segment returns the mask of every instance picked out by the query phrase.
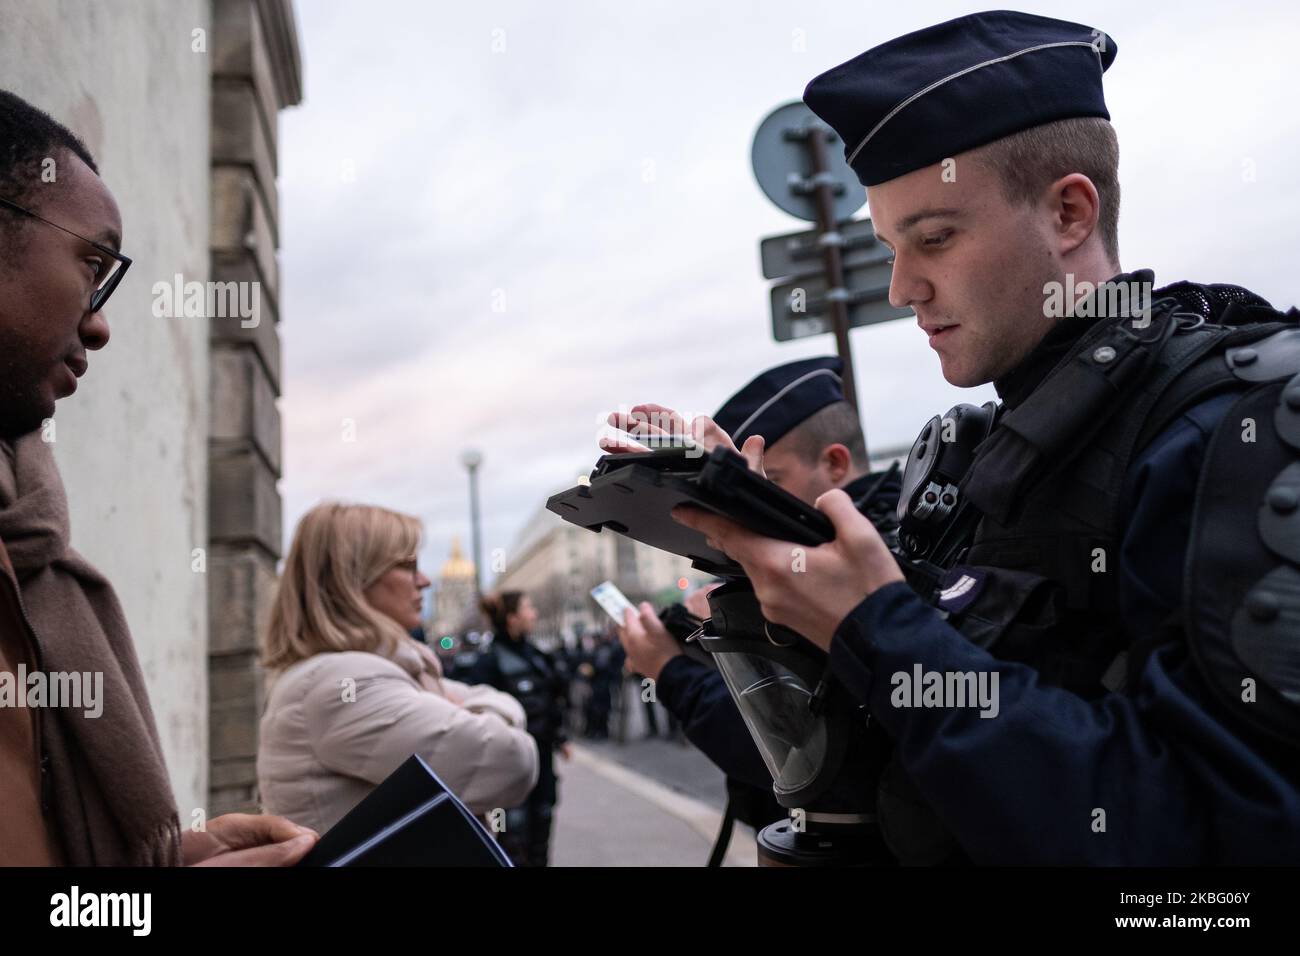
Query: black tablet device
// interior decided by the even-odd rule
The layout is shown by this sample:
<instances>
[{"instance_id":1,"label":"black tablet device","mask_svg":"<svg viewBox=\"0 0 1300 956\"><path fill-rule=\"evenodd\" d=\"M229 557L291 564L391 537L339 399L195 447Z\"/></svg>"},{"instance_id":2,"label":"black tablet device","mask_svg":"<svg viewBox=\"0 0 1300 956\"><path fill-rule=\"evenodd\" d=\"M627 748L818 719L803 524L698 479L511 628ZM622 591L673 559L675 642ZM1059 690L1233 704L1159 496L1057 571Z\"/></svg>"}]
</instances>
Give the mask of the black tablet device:
<instances>
[{"instance_id":1,"label":"black tablet device","mask_svg":"<svg viewBox=\"0 0 1300 956\"><path fill-rule=\"evenodd\" d=\"M660 550L690 558L696 567L725 577L742 574L740 566L706 543L704 535L673 520L669 512L677 505L690 504L718 513L762 535L812 547L833 539L833 527L827 516L748 468L746 461L736 452L718 446L706 454L697 448L676 447L646 452L611 454L599 458L588 485L580 485L548 498L547 508L568 521L596 532L607 528Z\"/></svg>"}]
</instances>

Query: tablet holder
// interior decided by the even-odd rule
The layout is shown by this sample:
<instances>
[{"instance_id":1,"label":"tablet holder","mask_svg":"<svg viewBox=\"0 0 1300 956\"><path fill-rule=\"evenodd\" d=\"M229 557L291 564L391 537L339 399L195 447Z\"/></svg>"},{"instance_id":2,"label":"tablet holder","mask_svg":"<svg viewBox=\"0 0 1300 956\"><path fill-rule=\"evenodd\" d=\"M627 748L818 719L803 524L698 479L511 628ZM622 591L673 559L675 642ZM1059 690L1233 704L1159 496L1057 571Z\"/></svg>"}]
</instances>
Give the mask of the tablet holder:
<instances>
[{"instance_id":1,"label":"tablet holder","mask_svg":"<svg viewBox=\"0 0 1300 956\"><path fill-rule=\"evenodd\" d=\"M875 782L888 756L888 743L879 730L868 729L869 716L832 675L827 654L792 630L766 621L741 566L708 544L703 534L673 520L670 513L676 505L692 505L724 516L757 533L811 548L834 539L833 525L825 515L748 468L743 456L720 446L705 454L697 447L606 455L599 460L587 483L550 497L546 507L567 521L597 532L610 530L660 550L689 558L695 568L723 577L726 583L708 594L711 615L688 641L708 653L720 672L773 778L775 799L791 811L790 819L767 826L758 836L760 862L778 865L873 865L893 862L874 821Z\"/></svg>"}]
</instances>

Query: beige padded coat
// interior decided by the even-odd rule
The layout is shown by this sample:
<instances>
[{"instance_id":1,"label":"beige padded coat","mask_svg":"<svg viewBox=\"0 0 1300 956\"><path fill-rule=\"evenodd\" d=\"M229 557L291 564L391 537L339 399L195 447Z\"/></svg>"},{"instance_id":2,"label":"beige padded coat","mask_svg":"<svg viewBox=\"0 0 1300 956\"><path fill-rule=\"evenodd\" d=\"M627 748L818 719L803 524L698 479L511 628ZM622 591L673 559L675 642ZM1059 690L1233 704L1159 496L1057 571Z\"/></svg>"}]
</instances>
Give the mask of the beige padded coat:
<instances>
[{"instance_id":1,"label":"beige padded coat","mask_svg":"<svg viewBox=\"0 0 1300 956\"><path fill-rule=\"evenodd\" d=\"M360 651L317 654L271 676L261 730L257 769L263 809L324 833L412 754L420 754L444 782L476 815L522 803L539 778L537 743L525 730L525 714L517 699L486 686L470 686L443 678L435 653L411 639L390 658Z\"/></svg>"}]
</instances>

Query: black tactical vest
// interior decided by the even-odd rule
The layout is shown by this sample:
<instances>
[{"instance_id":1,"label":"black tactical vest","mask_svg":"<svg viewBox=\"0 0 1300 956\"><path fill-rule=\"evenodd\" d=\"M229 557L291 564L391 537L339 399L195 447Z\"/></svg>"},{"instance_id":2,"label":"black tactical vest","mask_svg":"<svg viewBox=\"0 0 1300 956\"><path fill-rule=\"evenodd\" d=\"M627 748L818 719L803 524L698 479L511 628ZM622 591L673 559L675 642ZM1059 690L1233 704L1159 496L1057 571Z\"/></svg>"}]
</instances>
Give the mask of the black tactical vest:
<instances>
[{"instance_id":1,"label":"black tactical vest","mask_svg":"<svg viewBox=\"0 0 1300 956\"><path fill-rule=\"evenodd\" d=\"M1274 569L1280 552L1264 547L1250 515L1270 493L1297 520L1275 533L1300 567L1300 367L1300 312L1282 315L1242 288L1181 283L1155 291L1149 322L1139 329L1130 315L1097 319L1014 409L998 409L991 432L979 445L956 490L953 525L973 530L953 555L946 578L936 580L927 598L942 609L953 576L971 568L980 585L975 598L963 597L948 622L999 659L1023 662L1039 671L1042 681L1090 699L1127 686L1150 650L1183 631L1199 664L1211 663L1222 700L1235 700L1243 676L1264 677L1260 700L1271 705L1243 715L1257 724L1262 711L1274 737L1300 732L1300 569ZM1120 616L1118 593L1121 491L1132 463L1149 442L1191 407L1227 391L1254 397L1234 404L1210 444L1199 490L1188 553L1208 555L1184 583L1184 612L1190 596L1193 614L1180 613L1131 648ZM963 856L895 763L882 782L879 808L887 841L905 863L961 862ZM1236 435L1249 411L1261 425L1258 455L1233 456L1220 438L1224 431ZM1294 400L1295 436L1290 446L1282 438L1288 423L1274 424L1274 408L1287 409L1284 393ZM1285 626L1292 626L1290 655L1277 653ZM1213 525L1214 547L1205 547L1205 524ZM1243 669L1241 645L1258 666ZM1222 585L1224 575L1234 575L1235 590ZM1259 615L1249 615L1251 587Z\"/></svg>"},{"instance_id":2,"label":"black tactical vest","mask_svg":"<svg viewBox=\"0 0 1300 956\"><path fill-rule=\"evenodd\" d=\"M1182 286L1158 291L1148 326L1138 331L1129 317L1098 320L1024 402L1000 417L992 434L981 444L960 491L982 517L960 564L992 569L1007 583L991 596L1002 605L989 612L988 602L972 604L954 624L1003 659L1025 662L1038 669L1044 681L1091 699L1105 692L1103 677L1128 644L1120 618L1117 581L1121 491L1133 461L1153 438L1191 407L1220 393L1245 391L1244 383L1226 359L1229 350L1264 340L1293 326L1261 301L1236 287Z\"/></svg>"}]
</instances>

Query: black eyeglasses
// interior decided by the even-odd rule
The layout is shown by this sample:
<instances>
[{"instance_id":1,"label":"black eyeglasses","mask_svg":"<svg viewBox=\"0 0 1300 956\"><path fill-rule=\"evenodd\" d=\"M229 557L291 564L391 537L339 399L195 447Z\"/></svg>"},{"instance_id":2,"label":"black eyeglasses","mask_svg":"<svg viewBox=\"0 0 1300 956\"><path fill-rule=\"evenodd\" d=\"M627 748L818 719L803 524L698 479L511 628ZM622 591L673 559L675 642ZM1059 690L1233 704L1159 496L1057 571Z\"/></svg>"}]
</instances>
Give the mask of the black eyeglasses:
<instances>
[{"instance_id":1,"label":"black eyeglasses","mask_svg":"<svg viewBox=\"0 0 1300 956\"><path fill-rule=\"evenodd\" d=\"M89 239L20 206L0 197L0 205L49 225L88 244L112 259L113 265L97 279L97 285L92 291L90 303L90 312L94 313L101 310L124 276L132 262L130 258L102 244Z\"/></svg>"}]
</instances>

